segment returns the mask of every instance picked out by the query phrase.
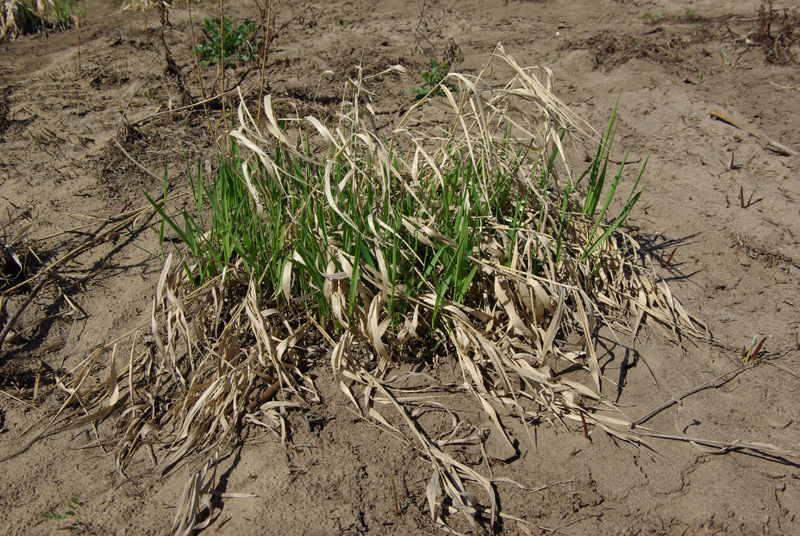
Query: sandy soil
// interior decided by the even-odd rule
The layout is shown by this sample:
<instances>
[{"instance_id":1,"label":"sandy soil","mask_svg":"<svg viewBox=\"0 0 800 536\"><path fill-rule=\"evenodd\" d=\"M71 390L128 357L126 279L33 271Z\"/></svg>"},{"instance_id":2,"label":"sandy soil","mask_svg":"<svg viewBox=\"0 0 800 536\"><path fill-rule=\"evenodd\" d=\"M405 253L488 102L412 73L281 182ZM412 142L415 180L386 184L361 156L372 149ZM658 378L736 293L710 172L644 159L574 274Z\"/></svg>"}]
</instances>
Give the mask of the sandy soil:
<instances>
[{"instance_id":1,"label":"sandy soil","mask_svg":"<svg viewBox=\"0 0 800 536\"><path fill-rule=\"evenodd\" d=\"M630 162L651 158L643 180L647 191L627 224L686 307L708 325L713 340L673 342L658 330L647 330L631 349L603 347L604 374L617 379L626 354L633 363L617 402L632 420L741 364L741 349L758 336L767 336L756 365L659 413L646 424L661 433L731 442L761 442L800 452L800 284L800 74L797 64L770 64L763 48L743 38L756 29L759 1L604 0L599 2L488 0L391 2L351 0L313 3L278 1L276 28L266 72L271 91L321 115L332 112L344 78L357 63L372 73L399 62L408 68L409 77L387 77L375 86L380 117L390 126L414 100L409 91L432 56L442 57L454 43L463 59L456 68L475 73L500 41L521 65L544 64L554 71L556 93L599 130L619 97L617 149L630 148ZM198 110L145 119L160 108L179 107L183 97L174 76L167 74L154 11L148 33L139 14L119 11L111 2L93 2L81 34L81 77L74 31L31 36L0 44L0 220L4 244L29 245L42 259L26 255L30 273L82 243L109 218L147 204L141 190L158 195L165 165L174 184L181 182L183 153L193 162L215 159L205 117ZM715 450L685 442L652 439L650 450L618 443L598 429L587 442L581 430L543 424L536 428L534 443L511 425L522 455L502 462L503 452L488 440L486 459L477 449L454 447L454 456L498 477L512 478L530 490L498 483L504 513L525 521L504 520L498 530L505 534L800 534L800 466L797 459ZM333 381L324 354L314 372L324 402L291 415L293 449L286 450L272 437L250 428L219 465L217 491L258 494L257 498L216 498L211 534L411 534L440 532L431 521L424 492L431 469L412 449L356 415ZM0 363L0 457L18 453L66 397L55 382L92 350L149 321L149 304L161 267L153 219L141 218L78 256L34 300L17 323L17 337L3 344ZM133 467L130 480L117 475L113 458L97 446L90 426L49 435L0 465L0 506L4 534L50 534L62 528L81 534L166 534L188 473L186 466L160 482L147 472L147 459ZM192 57L189 18L183 3L176 2L166 39L193 99L201 97ZM225 2L234 19L259 18L253 1ZM31 291L30 285L8 294L3 323ZM214 13L214 5L201 1L191 12L195 24ZM65 520L45 519L44 512L64 513L75 493L80 504ZM206 92L214 88L215 68L203 68ZM257 72L243 78L244 90L258 86ZM129 129L121 120L122 111L130 122L147 119ZM437 375L453 375L446 362ZM475 425L487 426L475 410ZM228 80L245 74L241 67Z\"/></svg>"}]
</instances>

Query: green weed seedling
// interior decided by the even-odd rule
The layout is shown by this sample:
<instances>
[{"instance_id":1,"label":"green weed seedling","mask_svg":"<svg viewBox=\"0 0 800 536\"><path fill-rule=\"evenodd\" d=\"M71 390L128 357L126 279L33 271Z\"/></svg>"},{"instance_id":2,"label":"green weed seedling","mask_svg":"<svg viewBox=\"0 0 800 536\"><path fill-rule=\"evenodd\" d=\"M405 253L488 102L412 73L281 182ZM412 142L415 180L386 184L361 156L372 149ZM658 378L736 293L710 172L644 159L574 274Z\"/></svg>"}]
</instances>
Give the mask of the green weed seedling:
<instances>
[{"instance_id":1,"label":"green weed seedling","mask_svg":"<svg viewBox=\"0 0 800 536\"><path fill-rule=\"evenodd\" d=\"M66 505L66 509L62 514L54 510L40 514L42 518L50 520L63 520L73 518L77 515L78 510L83 504L78 493L74 493L70 498Z\"/></svg>"},{"instance_id":2,"label":"green weed seedling","mask_svg":"<svg viewBox=\"0 0 800 536\"><path fill-rule=\"evenodd\" d=\"M647 12L642 15L642 19L649 24L656 24L663 19L663 15L660 13L653 13Z\"/></svg>"},{"instance_id":3,"label":"green weed seedling","mask_svg":"<svg viewBox=\"0 0 800 536\"><path fill-rule=\"evenodd\" d=\"M247 20L236 26L232 20L225 17L221 26L219 18L206 19L202 25L206 38L203 42L196 45L197 52L201 59L201 63L206 66L218 64L222 61L223 47L225 56L224 61L225 68L232 68L239 64L245 63L257 57L258 45L254 39L257 28L257 23ZM222 39L219 37L222 29Z\"/></svg>"},{"instance_id":4,"label":"green weed seedling","mask_svg":"<svg viewBox=\"0 0 800 536\"><path fill-rule=\"evenodd\" d=\"M79 0L58 0L52 3L52 17L55 21L55 26L59 29L65 29L70 28L76 23L81 23L85 20L86 10L86 3Z\"/></svg>"},{"instance_id":5,"label":"green weed seedling","mask_svg":"<svg viewBox=\"0 0 800 536\"><path fill-rule=\"evenodd\" d=\"M632 210L641 195L642 190L636 191L649 159L649 155L644 161L627 200L620 214L596 240L595 235L602 220L605 215L614 196L627 160L627 152L610 184L602 207L597 214L597 209L606 179L607 169L615 132L614 125L618 105L617 101L607 128L599 146L596 156L589 167L578 180L576 184L581 183L584 179L588 180L588 189L582 213L594 223L589 239L580 260L585 260L607 240L625 220Z\"/></svg>"},{"instance_id":6,"label":"green weed seedling","mask_svg":"<svg viewBox=\"0 0 800 536\"><path fill-rule=\"evenodd\" d=\"M416 95L414 100L420 100L430 93L436 90L436 95L444 95L444 91L440 87L443 83L452 92L458 91L454 84L448 83L444 83L450 68L450 63L447 61L439 62L435 59L431 57L431 69L420 73L422 77L426 82L426 86L418 86L412 87L410 91Z\"/></svg>"},{"instance_id":7,"label":"green weed seedling","mask_svg":"<svg viewBox=\"0 0 800 536\"><path fill-rule=\"evenodd\" d=\"M757 357L767 339L766 336L760 338L760 341L758 335L753 337L750 347L746 346L742 348L741 356L743 363L749 363L755 360Z\"/></svg>"}]
</instances>

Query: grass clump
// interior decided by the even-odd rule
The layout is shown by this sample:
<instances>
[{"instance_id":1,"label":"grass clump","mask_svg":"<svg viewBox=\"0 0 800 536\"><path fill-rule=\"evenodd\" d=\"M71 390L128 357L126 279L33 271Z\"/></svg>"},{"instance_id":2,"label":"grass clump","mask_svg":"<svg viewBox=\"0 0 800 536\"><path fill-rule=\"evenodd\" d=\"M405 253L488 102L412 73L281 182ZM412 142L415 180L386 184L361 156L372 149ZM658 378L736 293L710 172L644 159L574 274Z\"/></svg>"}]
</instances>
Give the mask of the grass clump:
<instances>
[{"instance_id":1,"label":"grass clump","mask_svg":"<svg viewBox=\"0 0 800 536\"><path fill-rule=\"evenodd\" d=\"M219 18L205 19L202 26L206 38L203 42L196 45L196 49L202 64L206 66L213 65L223 62L223 48L224 50L224 68L233 68L240 64L250 62L258 56L258 46L254 38L257 28L257 23L246 20L237 26L231 19L224 17L222 25Z\"/></svg>"},{"instance_id":2,"label":"grass clump","mask_svg":"<svg viewBox=\"0 0 800 536\"><path fill-rule=\"evenodd\" d=\"M662 13L657 13L645 12L642 16L642 18L646 23L651 25L659 23L664 17Z\"/></svg>"},{"instance_id":3,"label":"grass clump","mask_svg":"<svg viewBox=\"0 0 800 536\"><path fill-rule=\"evenodd\" d=\"M86 9L86 3L80 0L42 0L34 3L23 0L14 0L0 3L0 39L11 38L48 29L62 30L70 28L85 19Z\"/></svg>"},{"instance_id":4,"label":"grass clump","mask_svg":"<svg viewBox=\"0 0 800 536\"><path fill-rule=\"evenodd\" d=\"M310 341L328 341L330 361L342 391L364 417L374 419L415 444L434 470L426 493L435 522L445 524L450 507L463 514L469 524L495 525L498 518L498 494L491 480L456 459L416 420L414 411L427 405L387 374L405 361L437 355L460 365L465 385L508 447L517 451L501 417L515 415L525 427L544 418L601 427L620 439L635 440L603 391L595 339L610 316L632 318L632 333L648 318L694 334L698 327L654 275L638 266L636 245L619 227L638 199L637 180L618 218L605 223L625 164L612 176L608 167L614 116L586 173L573 180L561 133L591 130L549 91L548 71L522 68L498 46L492 60L512 74L505 86L452 72L437 83L443 95L429 108L430 92L414 105L390 133L376 132L364 78L353 81L334 125L310 117L278 120L271 96L264 101L265 122L257 122L243 102L238 109L238 128L230 133L231 154L219 159L216 174L190 173L190 207L177 212L153 202L162 219L160 237L181 247L179 268L168 255L153 301L150 345L134 342L125 372L117 373L114 350L108 379L91 387L72 386L92 413L82 420L99 420L119 409L125 413L115 422L118 464L122 472L134 454L146 445L158 472L167 472L192 453L212 454L233 439L238 422L267 427L286 442L284 411L319 399L308 371L321 356L303 350ZM75 378L84 378L104 353L101 349L88 356ZM421 128L434 110L439 128ZM483 493L485 506L467 489L476 487ZM457 436L465 423L458 422L451 435Z\"/></svg>"}]
</instances>

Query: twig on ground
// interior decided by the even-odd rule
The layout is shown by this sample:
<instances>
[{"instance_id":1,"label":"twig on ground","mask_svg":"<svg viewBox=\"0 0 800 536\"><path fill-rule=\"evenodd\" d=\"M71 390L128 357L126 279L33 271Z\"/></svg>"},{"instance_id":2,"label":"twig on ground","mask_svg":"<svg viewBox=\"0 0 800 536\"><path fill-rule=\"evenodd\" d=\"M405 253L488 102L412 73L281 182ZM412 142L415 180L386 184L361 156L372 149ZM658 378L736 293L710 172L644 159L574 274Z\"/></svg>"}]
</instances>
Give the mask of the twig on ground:
<instances>
[{"instance_id":1,"label":"twig on ground","mask_svg":"<svg viewBox=\"0 0 800 536\"><path fill-rule=\"evenodd\" d=\"M167 110L159 111L147 116L128 123L131 126L135 126L140 124L163 116L172 114L177 112L191 109L200 106L204 106L208 103L219 99L231 93L235 92L241 81L238 84L226 92L218 94L190 104Z\"/></svg>"},{"instance_id":2,"label":"twig on ground","mask_svg":"<svg viewBox=\"0 0 800 536\"><path fill-rule=\"evenodd\" d=\"M639 419L631 423L629 428L634 429L638 426L649 420L659 413L689 396L705 389L712 387L720 387L732 379L740 373L757 365L755 362L727 372L691 389L683 394L666 402L660 406ZM718 385L714 385L721 381Z\"/></svg>"},{"instance_id":3,"label":"twig on ground","mask_svg":"<svg viewBox=\"0 0 800 536\"><path fill-rule=\"evenodd\" d=\"M11 394L6 392L7 391L0 390L0 394L3 394L16 401L28 407L37 411L42 411L38 408Z\"/></svg>"},{"instance_id":4,"label":"twig on ground","mask_svg":"<svg viewBox=\"0 0 800 536\"><path fill-rule=\"evenodd\" d=\"M128 109L132 101L145 84L140 84L138 88L133 92L131 96L128 100L120 115L120 119L115 130L115 136L118 135L120 128L124 120L126 121L125 117ZM127 122L128 126L132 126L131 122Z\"/></svg>"},{"instance_id":5,"label":"twig on ground","mask_svg":"<svg viewBox=\"0 0 800 536\"><path fill-rule=\"evenodd\" d=\"M212 138L216 139L216 135L211 122L206 104L206 97L199 60L197 52L197 46L192 17L191 6L190 0L186 0L186 5L188 13L191 33L192 47L201 95L202 101L193 105L202 104L203 106L208 128Z\"/></svg>"},{"instance_id":6,"label":"twig on ground","mask_svg":"<svg viewBox=\"0 0 800 536\"><path fill-rule=\"evenodd\" d=\"M771 361L763 361L763 362L775 367L800 380L800 375L794 372L783 366L778 364Z\"/></svg>"},{"instance_id":7,"label":"twig on ground","mask_svg":"<svg viewBox=\"0 0 800 536\"><path fill-rule=\"evenodd\" d=\"M266 64L268 55L268 51L270 40L271 23L273 2L272 0L267 0L267 18L263 48L263 53L260 74L259 106L258 109L258 119L260 119L262 110L260 104L263 98L265 77Z\"/></svg>"},{"instance_id":8,"label":"twig on ground","mask_svg":"<svg viewBox=\"0 0 800 536\"><path fill-rule=\"evenodd\" d=\"M149 170L131 156L122 146L115 138L113 141L119 150L135 165L140 169L151 177L157 180L161 181L162 179L156 175L156 174ZM156 199L156 201L160 201L162 199Z\"/></svg>"},{"instance_id":9,"label":"twig on ground","mask_svg":"<svg viewBox=\"0 0 800 536\"><path fill-rule=\"evenodd\" d=\"M639 436L693 443L720 448L720 453L727 453L728 451L746 449L758 453L774 457L784 458L788 457L793 458L800 458L800 453L786 450L770 444L740 441L730 442L722 441L678 435L674 435L645 432L636 432Z\"/></svg>"},{"instance_id":10,"label":"twig on ground","mask_svg":"<svg viewBox=\"0 0 800 536\"><path fill-rule=\"evenodd\" d=\"M103 222L87 241L62 256L37 273L26 280L4 291L3 290L3 297L36 280L49 273L57 267L71 260L82 253L101 243L106 239L114 236L122 229L148 211L153 210L151 205L137 210L127 212L122 214L115 219L117 223L108 229L103 230L110 222ZM163 193L155 199L158 203L163 197ZM131 156L124 153L132 160ZM142 166L145 171L150 172Z\"/></svg>"},{"instance_id":11,"label":"twig on ground","mask_svg":"<svg viewBox=\"0 0 800 536\"><path fill-rule=\"evenodd\" d=\"M10 318L0 334L0 349L2 349L3 343L11 329L22 313L30 304L41 289L48 280L47 278L42 278L34 287L20 306Z\"/></svg>"},{"instance_id":12,"label":"twig on ground","mask_svg":"<svg viewBox=\"0 0 800 536\"><path fill-rule=\"evenodd\" d=\"M252 412L261 405L272 399L281 390L281 385L280 381L276 381L272 384L271 384L267 390L263 392L254 400L247 406L247 411Z\"/></svg>"},{"instance_id":13,"label":"twig on ground","mask_svg":"<svg viewBox=\"0 0 800 536\"><path fill-rule=\"evenodd\" d=\"M79 78L83 78L82 72L81 61L81 57L80 34L80 18L77 14L75 17L76 28L77 50L77 63Z\"/></svg>"}]
</instances>

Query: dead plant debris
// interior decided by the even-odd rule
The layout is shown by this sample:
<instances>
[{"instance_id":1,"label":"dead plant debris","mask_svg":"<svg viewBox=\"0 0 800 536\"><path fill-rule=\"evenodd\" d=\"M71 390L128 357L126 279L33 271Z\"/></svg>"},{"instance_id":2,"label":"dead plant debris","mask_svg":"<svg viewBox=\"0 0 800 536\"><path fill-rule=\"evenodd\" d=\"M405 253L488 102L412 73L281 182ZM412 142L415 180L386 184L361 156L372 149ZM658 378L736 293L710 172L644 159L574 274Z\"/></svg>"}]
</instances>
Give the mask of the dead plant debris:
<instances>
[{"instance_id":1,"label":"dead plant debris","mask_svg":"<svg viewBox=\"0 0 800 536\"><path fill-rule=\"evenodd\" d=\"M761 46L768 62L783 65L799 62L793 50L794 45L800 41L800 13L797 7L792 8L774 9L772 0L762 0L758 13L756 28L752 33L752 40Z\"/></svg>"}]
</instances>

